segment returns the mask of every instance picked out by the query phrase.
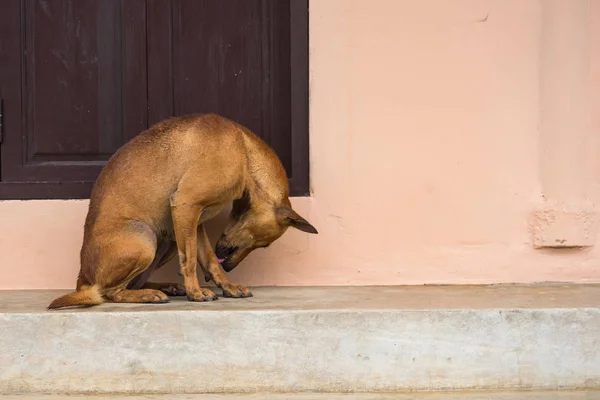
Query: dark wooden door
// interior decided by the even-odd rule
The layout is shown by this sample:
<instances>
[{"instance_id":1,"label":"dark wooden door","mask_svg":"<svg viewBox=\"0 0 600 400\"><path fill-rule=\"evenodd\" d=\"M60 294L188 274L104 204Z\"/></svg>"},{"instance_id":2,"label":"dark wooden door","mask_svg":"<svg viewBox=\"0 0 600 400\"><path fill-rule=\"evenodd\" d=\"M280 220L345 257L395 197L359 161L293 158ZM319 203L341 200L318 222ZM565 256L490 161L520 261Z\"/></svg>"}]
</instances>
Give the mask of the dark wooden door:
<instances>
[{"instance_id":1,"label":"dark wooden door","mask_svg":"<svg viewBox=\"0 0 600 400\"><path fill-rule=\"evenodd\" d=\"M169 117L193 113L216 112L248 126L275 149L291 178L292 191L295 195L308 193L307 64L307 0L0 0L0 94L4 107L4 129L0 152L0 198L86 198L104 163L122 144L154 123Z\"/></svg>"},{"instance_id":2,"label":"dark wooden door","mask_svg":"<svg viewBox=\"0 0 600 400\"><path fill-rule=\"evenodd\" d=\"M145 13L144 0L115 1L111 0L2 0L0 18L2 42L0 65L1 94L4 101L5 132L1 149L2 182L36 182L89 188L110 155L127 140L147 127L147 110Z\"/></svg>"}]
</instances>

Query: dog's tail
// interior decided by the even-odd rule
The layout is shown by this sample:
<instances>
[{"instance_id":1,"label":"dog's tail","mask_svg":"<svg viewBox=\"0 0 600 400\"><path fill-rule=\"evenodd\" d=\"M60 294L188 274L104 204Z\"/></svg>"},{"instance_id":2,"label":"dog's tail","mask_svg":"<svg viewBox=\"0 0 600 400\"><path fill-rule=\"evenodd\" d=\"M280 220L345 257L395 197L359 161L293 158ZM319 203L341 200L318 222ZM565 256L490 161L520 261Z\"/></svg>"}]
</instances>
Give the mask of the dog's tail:
<instances>
[{"instance_id":1,"label":"dog's tail","mask_svg":"<svg viewBox=\"0 0 600 400\"><path fill-rule=\"evenodd\" d=\"M98 287L94 285L90 286L84 287L79 290L55 299L48 307L48 309L55 309L64 307L81 306L92 306L102 304L104 301Z\"/></svg>"}]
</instances>

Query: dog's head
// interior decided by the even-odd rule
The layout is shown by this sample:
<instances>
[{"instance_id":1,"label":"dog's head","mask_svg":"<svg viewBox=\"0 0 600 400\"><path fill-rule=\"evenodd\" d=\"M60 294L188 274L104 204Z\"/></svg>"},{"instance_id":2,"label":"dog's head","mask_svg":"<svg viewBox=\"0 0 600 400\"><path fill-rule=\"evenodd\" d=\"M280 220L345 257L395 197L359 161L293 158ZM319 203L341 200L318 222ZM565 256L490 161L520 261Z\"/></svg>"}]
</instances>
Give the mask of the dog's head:
<instances>
[{"instance_id":1,"label":"dog's head","mask_svg":"<svg viewBox=\"0 0 600 400\"><path fill-rule=\"evenodd\" d=\"M248 195L235 201L225 230L217 242L215 253L224 270L228 272L234 269L249 253L258 248L264 248L283 235L288 228L292 227L308 233L317 234L317 230L307 221L295 212L291 207L289 200L277 205L268 203L262 204L251 204Z\"/></svg>"}]
</instances>

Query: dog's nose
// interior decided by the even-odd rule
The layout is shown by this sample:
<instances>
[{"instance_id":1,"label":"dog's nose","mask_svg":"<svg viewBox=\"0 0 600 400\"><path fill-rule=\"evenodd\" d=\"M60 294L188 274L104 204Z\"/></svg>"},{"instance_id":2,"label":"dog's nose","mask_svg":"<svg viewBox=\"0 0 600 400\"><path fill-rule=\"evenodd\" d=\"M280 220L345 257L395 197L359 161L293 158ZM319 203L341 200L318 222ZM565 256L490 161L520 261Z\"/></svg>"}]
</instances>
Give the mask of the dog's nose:
<instances>
[{"instance_id":1,"label":"dog's nose","mask_svg":"<svg viewBox=\"0 0 600 400\"><path fill-rule=\"evenodd\" d=\"M234 253L237 249L237 247L231 246L217 246L215 250L215 253L218 259L226 259Z\"/></svg>"}]
</instances>

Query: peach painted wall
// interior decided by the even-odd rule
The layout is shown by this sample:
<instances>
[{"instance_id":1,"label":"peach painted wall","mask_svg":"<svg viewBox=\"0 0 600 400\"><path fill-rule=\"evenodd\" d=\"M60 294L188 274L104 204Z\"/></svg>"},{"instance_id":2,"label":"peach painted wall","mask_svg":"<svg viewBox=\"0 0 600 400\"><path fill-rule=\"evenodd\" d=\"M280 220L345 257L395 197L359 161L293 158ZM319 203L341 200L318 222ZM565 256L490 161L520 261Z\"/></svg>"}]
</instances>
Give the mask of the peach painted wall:
<instances>
[{"instance_id":1,"label":"peach painted wall","mask_svg":"<svg viewBox=\"0 0 600 400\"><path fill-rule=\"evenodd\" d=\"M312 198L294 198L293 205L321 231L317 236L291 231L267 250L258 250L232 274L237 282L253 285L339 285L564 281L600 281L600 248L597 244L596 202L600 193L599 127L597 94L600 90L600 5L598 0L315 0L311 2L310 28L310 121ZM0 289L74 287L87 201L0 201ZM178 279L175 264L159 272L159 279ZM209 225L215 234L222 226L223 217ZM574 248L547 248L554 243Z\"/></svg>"}]
</instances>

